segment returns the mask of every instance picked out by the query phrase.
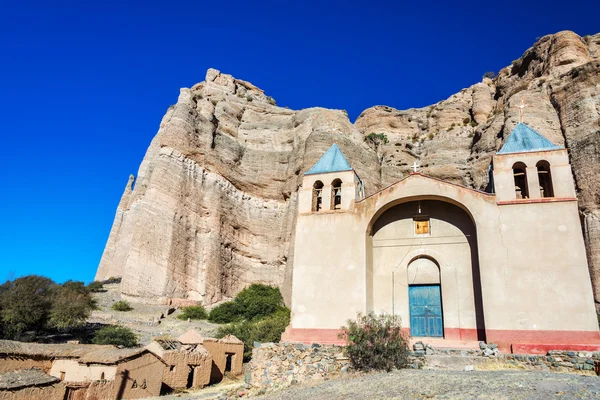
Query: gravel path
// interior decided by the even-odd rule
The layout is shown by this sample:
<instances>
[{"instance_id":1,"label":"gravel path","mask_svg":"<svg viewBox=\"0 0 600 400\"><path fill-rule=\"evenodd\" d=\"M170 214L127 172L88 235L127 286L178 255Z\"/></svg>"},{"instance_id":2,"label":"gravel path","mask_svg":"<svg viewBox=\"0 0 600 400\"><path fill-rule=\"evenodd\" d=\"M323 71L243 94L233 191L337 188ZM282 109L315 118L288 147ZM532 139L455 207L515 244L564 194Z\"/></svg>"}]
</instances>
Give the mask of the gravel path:
<instances>
[{"instance_id":1,"label":"gravel path","mask_svg":"<svg viewBox=\"0 0 600 400\"><path fill-rule=\"evenodd\" d=\"M325 399L329 400L364 399L509 399L600 399L600 378L595 376L525 371L448 371L402 370L389 373L376 373L327 381L314 384L291 387L279 392L272 393L256 398L263 400L310 400Z\"/></svg>"}]
</instances>

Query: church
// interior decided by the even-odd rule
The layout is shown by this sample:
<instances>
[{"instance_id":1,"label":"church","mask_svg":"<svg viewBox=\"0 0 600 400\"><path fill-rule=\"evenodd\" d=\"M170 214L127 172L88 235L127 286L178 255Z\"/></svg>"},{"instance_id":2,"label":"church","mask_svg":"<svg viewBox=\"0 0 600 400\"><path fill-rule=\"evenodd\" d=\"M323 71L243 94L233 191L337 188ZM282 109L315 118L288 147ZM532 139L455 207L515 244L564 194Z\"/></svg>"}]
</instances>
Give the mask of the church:
<instances>
[{"instance_id":1,"label":"church","mask_svg":"<svg viewBox=\"0 0 600 400\"><path fill-rule=\"evenodd\" d=\"M364 193L364 183L335 143L305 175L299 192L291 306L293 319L281 340L311 343L340 343L339 329L360 312L383 312L400 316L406 335L428 342L440 343L484 341L497 344L503 352L542 353L553 349L600 350L600 337L571 167L566 149L555 145L527 125L520 122L493 158L490 168L490 185L486 192L439 180L420 173L415 162L413 173L398 182L368 197Z\"/></svg>"}]
</instances>

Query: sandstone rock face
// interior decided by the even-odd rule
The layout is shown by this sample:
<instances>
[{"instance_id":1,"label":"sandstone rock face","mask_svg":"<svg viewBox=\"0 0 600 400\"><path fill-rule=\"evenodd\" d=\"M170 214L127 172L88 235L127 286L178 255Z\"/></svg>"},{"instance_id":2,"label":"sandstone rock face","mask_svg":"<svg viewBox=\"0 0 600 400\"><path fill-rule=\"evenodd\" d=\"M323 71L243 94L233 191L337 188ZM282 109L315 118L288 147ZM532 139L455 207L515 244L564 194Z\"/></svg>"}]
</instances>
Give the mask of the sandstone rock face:
<instances>
[{"instance_id":1,"label":"sandstone rock face","mask_svg":"<svg viewBox=\"0 0 600 400\"><path fill-rule=\"evenodd\" d=\"M158 302L170 298L189 298L211 304L234 295L253 281L279 285L288 300L290 293L297 192L302 176L335 141L366 184L367 195L395 182L407 175L413 162L419 162L425 174L479 189L488 186L488 167L492 157L521 118L553 142L569 149L579 201L591 273L597 301L600 295L600 34L582 38L572 32L566 31L543 37L494 79L487 78L436 104L420 109L398 110L385 106L376 106L363 111L353 125L343 111L314 108L296 111L276 106L275 101L254 85L212 69L207 71L205 81L181 92L177 103L167 111L140 167L134 188L131 178L121 200L96 279L122 275L122 293L135 300ZM364 139L371 133L384 133L390 142L377 144Z\"/></svg>"}]
</instances>

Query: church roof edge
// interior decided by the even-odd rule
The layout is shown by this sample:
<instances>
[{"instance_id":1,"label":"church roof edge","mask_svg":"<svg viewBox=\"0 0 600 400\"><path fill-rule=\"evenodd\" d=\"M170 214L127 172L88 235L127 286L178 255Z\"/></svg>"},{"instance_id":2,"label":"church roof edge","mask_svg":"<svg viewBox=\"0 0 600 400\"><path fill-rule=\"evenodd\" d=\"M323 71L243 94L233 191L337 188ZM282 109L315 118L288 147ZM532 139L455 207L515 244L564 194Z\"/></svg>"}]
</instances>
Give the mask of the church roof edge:
<instances>
[{"instance_id":1,"label":"church roof edge","mask_svg":"<svg viewBox=\"0 0 600 400\"><path fill-rule=\"evenodd\" d=\"M398 184L404 181L414 177L418 177L432 180L436 181L441 182L448 185L455 186L461 189L471 191L483 195L491 197L497 196L493 193L490 193L458 184L446 181L442 179L437 178L426 175L420 172L411 172L410 174L370 195L365 197L357 202L358 203L365 201Z\"/></svg>"}]
</instances>

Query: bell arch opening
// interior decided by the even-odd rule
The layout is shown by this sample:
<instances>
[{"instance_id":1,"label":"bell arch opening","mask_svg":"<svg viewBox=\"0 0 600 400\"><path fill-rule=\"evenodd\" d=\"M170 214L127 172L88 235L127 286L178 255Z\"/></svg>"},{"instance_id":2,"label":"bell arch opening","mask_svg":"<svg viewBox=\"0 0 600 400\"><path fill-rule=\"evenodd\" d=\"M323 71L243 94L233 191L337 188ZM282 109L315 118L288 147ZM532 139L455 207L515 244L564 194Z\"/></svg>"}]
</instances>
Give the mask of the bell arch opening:
<instances>
[{"instance_id":1,"label":"bell arch opening","mask_svg":"<svg viewBox=\"0 0 600 400\"><path fill-rule=\"evenodd\" d=\"M439 324L443 319L443 334L439 325L412 330L411 334L427 332L427 336L440 336L455 340L485 340L485 328L476 227L470 213L461 206L439 199L426 198L401 201L391 205L374 218L367 234L367 269L366 274L367 310L391 312L401 317L405 330L422 319L415 312L415 301L431 301L431 305L417 303L419 306L438 307ZM435 304L437 297L441 303Z\"/></svg>"},{"instance_id":2,"label":"bell arch opening","mask_svg":"<svg viewBox=\"0 0 600 400\"><path fill-rule=\"evenodd\" d=\"M324 185L320 180L316 180L313 186L312 195L312 210L313 212L317 212L321 210L323 206L323 189Z\"/></svg>"},{"instance_id":3,"label":"bell arch opening","mask_svg":"<svg viewBox=\"0 0 600 400\"><path fill-rule=\"evenodd\" d=\"M550 164L544 160L540 160L536 165L538 176L540 195L541 198L547 198L554 197L554 193L551 173Z\"/></svg>"},{"instance_id":4,"label":"bell arch opening","mask_svg":"<svg viewBox=\"0 0 600 400\"><path fill-rule=\"evenodd\" d=\"M528 199L529 197L528 181L527 174L527 168L525 164L521 162L517 162L512 166L513 172L514 183L515 189L515 199Z\"/></svg>"}]
</instances>

